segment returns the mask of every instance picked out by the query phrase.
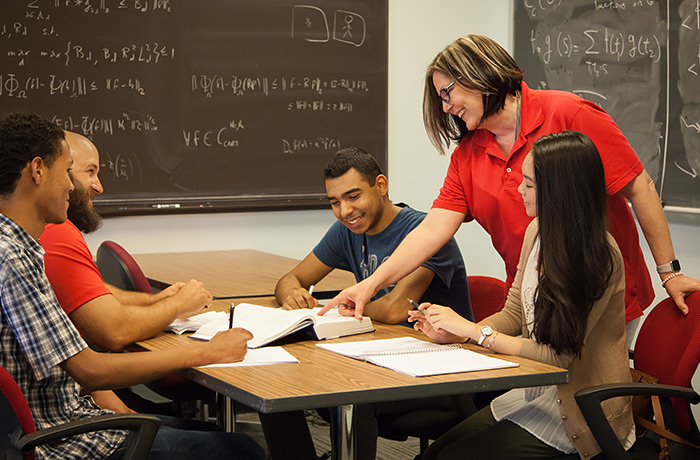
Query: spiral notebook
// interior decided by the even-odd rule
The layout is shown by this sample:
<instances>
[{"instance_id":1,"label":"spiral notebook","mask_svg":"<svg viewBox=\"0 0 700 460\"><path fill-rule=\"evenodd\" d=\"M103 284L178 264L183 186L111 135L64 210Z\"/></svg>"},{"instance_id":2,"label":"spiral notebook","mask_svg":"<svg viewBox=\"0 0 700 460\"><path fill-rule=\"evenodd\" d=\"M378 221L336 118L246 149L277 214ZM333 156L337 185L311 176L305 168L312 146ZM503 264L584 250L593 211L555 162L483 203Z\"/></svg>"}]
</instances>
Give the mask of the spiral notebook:
<instances>
[{"instance_id":1,"label":"spiral notebook","mask_svg":"<svg viewBox=\"0 0 700 460\"><path fill-rule=\"evenodd\" d=\"M410 337L399 338L327 344L317 344L318 347L355 359L359 359L409 375L416 377L516 367L520 364L463 349L459 344L451 344L443 345L429 342Z\"/></svg>"}]
</instances>

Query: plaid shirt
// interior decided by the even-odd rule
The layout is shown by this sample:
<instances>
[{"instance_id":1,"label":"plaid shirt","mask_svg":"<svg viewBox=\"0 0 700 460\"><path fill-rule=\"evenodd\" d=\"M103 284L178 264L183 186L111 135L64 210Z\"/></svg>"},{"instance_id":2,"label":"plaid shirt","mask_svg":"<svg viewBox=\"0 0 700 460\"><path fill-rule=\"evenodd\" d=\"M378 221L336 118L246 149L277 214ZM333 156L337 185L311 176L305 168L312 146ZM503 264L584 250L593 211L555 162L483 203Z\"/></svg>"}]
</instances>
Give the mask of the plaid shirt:
<instances>
[{"instance_id":1,"label":"plaid shirt","mask_svg":"<svg viewBox=\"0 0 700 460\"><path fill-rule=\"evenodd\" d=\"M0 213L0 363L15 379L28 401L37 429L43 429L77 419L111 412L100 409L89 396L79 397L79 385L58 365L88 347L59 305L44 272L44 251L41 245L10 219ZM99 459L107 456L123 443L126 435L123 431L111 430L77 435L58 442L36 448L37 458L58 459Z\"/></svg>"}]
</instances>

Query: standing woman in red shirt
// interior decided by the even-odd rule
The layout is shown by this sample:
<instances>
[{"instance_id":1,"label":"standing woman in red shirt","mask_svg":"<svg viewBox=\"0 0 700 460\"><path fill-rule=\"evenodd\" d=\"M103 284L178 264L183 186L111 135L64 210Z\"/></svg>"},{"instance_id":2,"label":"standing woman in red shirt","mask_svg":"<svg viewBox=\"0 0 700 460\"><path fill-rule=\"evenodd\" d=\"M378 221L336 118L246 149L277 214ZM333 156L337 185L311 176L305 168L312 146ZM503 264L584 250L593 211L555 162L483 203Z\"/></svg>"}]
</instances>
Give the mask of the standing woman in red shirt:
<instances>
[{"instance_id":1,"label":"standing woman in red shirt","mask_svg":"<svg viewBox=\"0 0 700 460\"><path fill-rule=\"evenodd\" d=\"M597 147L604 165L610 230L622 252L626 283L625 304L627 321L640 317L643 310L651 304L654 295L650 277L644 261L634 220L626 201L630 202L656 263L663 285L680 310L686 315L685 296L700 289L700 281L682 275L673 247L667 222L654 184L634 151L611 117L598 106L568 92L530 89L522 80L522 72L512 57L497 43L485 36L469 35L451 43L434 58L428 68L425 79L423 117L428 136L441 153L457 142L442 189L424 221L406 237L390 258L369 278L343 291L327 307L339 306L344 314L361 316L365 303L380 289L410 273L454 235L462 223L475 220L490 234L495 248L505 261L508 287L512 284L526 228L532 219L525 213L517 188L522 180L521 167L535 140L544 135L565 130L575 130L586 134Z\"/></svg>"}]
</instances>

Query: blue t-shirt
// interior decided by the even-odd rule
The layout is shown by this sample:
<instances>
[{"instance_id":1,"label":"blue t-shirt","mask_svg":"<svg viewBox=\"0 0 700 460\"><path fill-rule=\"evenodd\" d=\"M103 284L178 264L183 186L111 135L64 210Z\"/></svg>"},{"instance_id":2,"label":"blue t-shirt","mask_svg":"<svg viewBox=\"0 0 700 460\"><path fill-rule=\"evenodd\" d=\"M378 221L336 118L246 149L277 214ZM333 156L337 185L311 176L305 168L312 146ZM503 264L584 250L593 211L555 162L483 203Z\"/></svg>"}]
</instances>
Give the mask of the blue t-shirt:
<instances>
[{"instance_id":1,"label":"blue t-shirt","mask_svg":"<svg viewBox=\"0 0 700 460\"><path fill-rule=\"evenodd\" d=\"M355 234L337 220L312 252L324 264L330 267L351 271L358 282L367 278L389 257L409 232L419 225L426 215L403 204L397 204L403 207L389 225L381 232L375 235ZM434 272L434 277L420 301L434 303L451 307L462 316L473 321L473 315L470 302L465 264L456 242L453 238L422 266ZM378 291L373 301L391 291L393 285Z\"/></svg>"}]
</instances>

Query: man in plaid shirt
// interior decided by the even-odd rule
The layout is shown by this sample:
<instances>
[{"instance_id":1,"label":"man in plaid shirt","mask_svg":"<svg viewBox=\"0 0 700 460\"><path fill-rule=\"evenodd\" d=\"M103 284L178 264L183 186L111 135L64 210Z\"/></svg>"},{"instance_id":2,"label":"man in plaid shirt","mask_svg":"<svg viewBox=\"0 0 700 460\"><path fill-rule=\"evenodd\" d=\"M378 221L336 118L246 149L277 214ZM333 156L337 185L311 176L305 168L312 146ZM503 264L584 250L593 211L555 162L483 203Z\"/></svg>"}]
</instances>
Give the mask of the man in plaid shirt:
<instances>
[{"instance_id":1,"label":"man in plaid shirt","mask_svg":"<svg viewBox=\"0 0 700 460\"><path fill-rule=\"evenodd\" d=\"M128 354L100 354L88 348L58 303L44 272L44 253L38 239L46 223L59 223L65 221L69 196L73 186L69 175L72 159L62 129L32 114L8 114L0 118L0 363L16 380L26 397L38 428L42 429L77 418L90 417L104 413L89 396L79 396L80 386L86 391L124 387L150 380L181 369L216 363L239 361L244 357L251 334L243 329L234 329L220 333L209 342L198 343L174 350ZM162 426L156 437L150 458L169 459L192 458L265 459L264 451L250 438L231 433L185 431ZM109 430L75 436L37 449L37 458L64 459L118 459L124 453L126 432ZM192 287L194 294L211 299L210 295L201 284Z\"/></svg>"}]
</instances>

